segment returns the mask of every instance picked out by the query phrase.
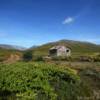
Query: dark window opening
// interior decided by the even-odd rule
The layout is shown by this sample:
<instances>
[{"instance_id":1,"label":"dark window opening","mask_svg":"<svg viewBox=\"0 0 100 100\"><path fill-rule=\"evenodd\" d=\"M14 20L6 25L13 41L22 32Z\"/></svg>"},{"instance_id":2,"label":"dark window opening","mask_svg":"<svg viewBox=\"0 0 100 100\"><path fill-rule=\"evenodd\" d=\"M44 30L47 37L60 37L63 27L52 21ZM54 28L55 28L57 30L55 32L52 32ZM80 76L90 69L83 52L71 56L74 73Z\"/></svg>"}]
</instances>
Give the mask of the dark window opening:
<instances>
[{"instance_id":1,"label":"dark window opening","mask_svg":"<svg viewBox=\"0 0 100 100\"><path fill-rule=\"evenodd\" d=\"M69 50L66 50L66 52L69 52Z\"/></svg>"},{"instance_id":2,"label":"dark window opening","mask_svg":"<svg viewBox=\"0 0 100 100\"><path fill-rule=\"evenodd\" d=\"M53 49L49 51L50 55L54 55L57 54L57 49Z\"/></svg>"}]
</instances>

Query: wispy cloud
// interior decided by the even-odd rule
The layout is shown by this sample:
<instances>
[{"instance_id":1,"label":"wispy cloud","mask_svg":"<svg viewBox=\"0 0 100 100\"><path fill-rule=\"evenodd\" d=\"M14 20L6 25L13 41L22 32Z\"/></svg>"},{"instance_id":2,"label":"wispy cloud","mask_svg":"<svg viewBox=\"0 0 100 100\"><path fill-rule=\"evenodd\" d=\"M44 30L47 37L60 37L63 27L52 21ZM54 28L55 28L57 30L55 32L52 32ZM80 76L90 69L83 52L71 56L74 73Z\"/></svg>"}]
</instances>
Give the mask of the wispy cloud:
<instances>
[{"instance_id":1,"label":"wispy cloud","mask_svg":"<svg viewBox=\"0 0 100 100\"><path fill-rule=\"evenodd\" d=\"M62 23L63 24L69 24L73 22L74 20L75 19L71 17L67 17Z\"/></svg>"}]
</instances>

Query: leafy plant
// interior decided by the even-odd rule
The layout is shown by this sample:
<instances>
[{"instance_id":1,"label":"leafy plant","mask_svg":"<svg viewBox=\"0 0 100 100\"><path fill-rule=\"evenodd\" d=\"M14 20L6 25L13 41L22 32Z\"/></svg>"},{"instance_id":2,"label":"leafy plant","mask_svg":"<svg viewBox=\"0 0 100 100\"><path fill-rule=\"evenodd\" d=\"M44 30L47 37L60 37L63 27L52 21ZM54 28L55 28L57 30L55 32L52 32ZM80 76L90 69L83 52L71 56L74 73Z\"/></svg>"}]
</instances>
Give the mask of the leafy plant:
<instances>
[{"instance_id":1,"label":"leafy plant","mask_svg":"<svg viewBox=\"0 0 100 100\"><path fill-rule=\"evenodd\" d=\"M26 61L28 61L32 60L33 56L32 51L28 50L30 51L25 51L23 55L23 59Z\"/></svg>"},{"instance_id":2,"label":"leafy plant","mask_svg":"<svg viewBox=\"0 0 100 100\"><path fill-rule=\"evenodd\" d=\"M13 95L17 98L12 100L17 100L15 99L19 98L19 100L59 100L77 100L77 97L80 96L86 96L91 94L89 89L85 88L84 84L83 86L80 79L80 78L76 73L75 71L69 68L63 68L58 65L45 63L41 62L28 63L22 62L24 63L21 62L14 64L8 64L10 65L5 64L1 64L0 67L0 90L2 94L6 92L4 91L9 91L6 93L15 94ZM86 92L87 91L89 92Z\"/></svg>"}]
</instances>

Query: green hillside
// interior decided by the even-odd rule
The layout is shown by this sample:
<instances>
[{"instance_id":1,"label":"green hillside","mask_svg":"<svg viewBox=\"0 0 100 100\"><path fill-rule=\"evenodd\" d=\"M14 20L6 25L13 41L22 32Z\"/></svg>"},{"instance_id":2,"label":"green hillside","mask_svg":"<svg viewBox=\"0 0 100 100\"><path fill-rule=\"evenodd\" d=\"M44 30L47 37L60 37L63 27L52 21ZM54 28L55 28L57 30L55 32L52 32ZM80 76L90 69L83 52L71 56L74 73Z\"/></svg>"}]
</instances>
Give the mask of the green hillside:
<instances>
[{"instance_id":1,"label":"green hillside","mask_svg":"<svg viewBox=\"0 0 100 100\"><path fill-rule=\"evenodd\" d=\"M48 55L48 53L49 49L53 46L59 45L63 45L70 48L72 51L72 55L82 55L95 53L99 53L100 51L100 46L92 43L86 42L75 41L69 40L60 40L60 41L49 43L43 45L33 48L31 48L33 51L35 55Z\"/></svg>"},{"instance_id":2,"label":"green hillside","mask_svg":"<svg viewBox=\"0 0 100 100\"><path fill-rule=\"evenodd\" d=\"M21 55L21 51L10 49L8 49L0 48L0 62L7 60L10 56L14 54Z\"/></svg>"},{"instance_id":3,"label":"green hillside","mask_svg":"<svg viewBox=\"0 0 100 100\"><path fill-rule=\"evenodd\" d=\"M70 48L72 52L72 56L76 56L80 55L78 56L83 55L83 56L86 55L90 55L96 53L100 53L100 46L92 43L86 42L75 41L69 40L60 40L60 41L48 43L40 46L35 46L34 48L34 46L27 50L32 50L33 54L34 55L43 56L47 56L49 54L49 50L51 47L59 45L63 45ZM3 48L0 47L0 61L5 60L8 58L10 58L8 57L12 54L15 54L22 55L22 53L26 50L22 51L13 49L9 49Z\"/></svg>"}]
</instances>

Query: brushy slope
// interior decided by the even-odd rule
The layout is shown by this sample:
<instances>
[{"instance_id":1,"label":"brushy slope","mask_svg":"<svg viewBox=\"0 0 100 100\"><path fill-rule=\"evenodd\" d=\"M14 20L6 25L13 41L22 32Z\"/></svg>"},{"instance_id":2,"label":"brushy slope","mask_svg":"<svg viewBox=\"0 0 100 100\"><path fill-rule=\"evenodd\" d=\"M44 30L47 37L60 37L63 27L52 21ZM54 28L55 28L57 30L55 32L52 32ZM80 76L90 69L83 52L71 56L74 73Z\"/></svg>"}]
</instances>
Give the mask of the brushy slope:
<instances>
[{"instance_id":1,"label":"brushy slope","mask_svg":"<svg viewBox=\"0 0 100 100\"><path fill-rule=\"evenodd\" d=\"M4 64L0 65L0 95L3 95L5 98L8 94L11 96L6 98L9 100L46 100L77 100L79 96L86 97L90 96L91 95L91 91L87 86L82 83L80 78L76 73L76 71L69 68L64 68L54 64L48 64L41 62L27 63L23 63L21 62L19 63L7 65ZM12 99L10 99L11 97L12 95Z\"/></svg>"},{"instance_id":2,"label":"brushy slope","mask_svg":"<svg viewBox=\"0 0 100 100\"><path fill-rule=\"evenodd\" d=\"M14 49L11 50L0 48L0 62L2 62L8 59L10 59L8 58L12 55L16 55L14 54L21 56L22 54L22 52L17 50L12 50Z\"/></svg>"},{"instance_id":3,"label":"brushy slope","mask_svg":"<svg viewBox=\"0 0 100 100\"><path fill-rule=\"evenodd\" d=\"M60 40L60 41L49 43L43 45L32 49L32 48L30 49L34 51L34 54L39 55L48 55L48 53L49 49L53 46L59 45L63 45L67 47L71 48L73 55L77 55L80 54L78 55L83 54L89 54L97 52L100 52L100 46L98 45L87 42L74 41L70 40Z\"/></svg>"}]
</instances>

